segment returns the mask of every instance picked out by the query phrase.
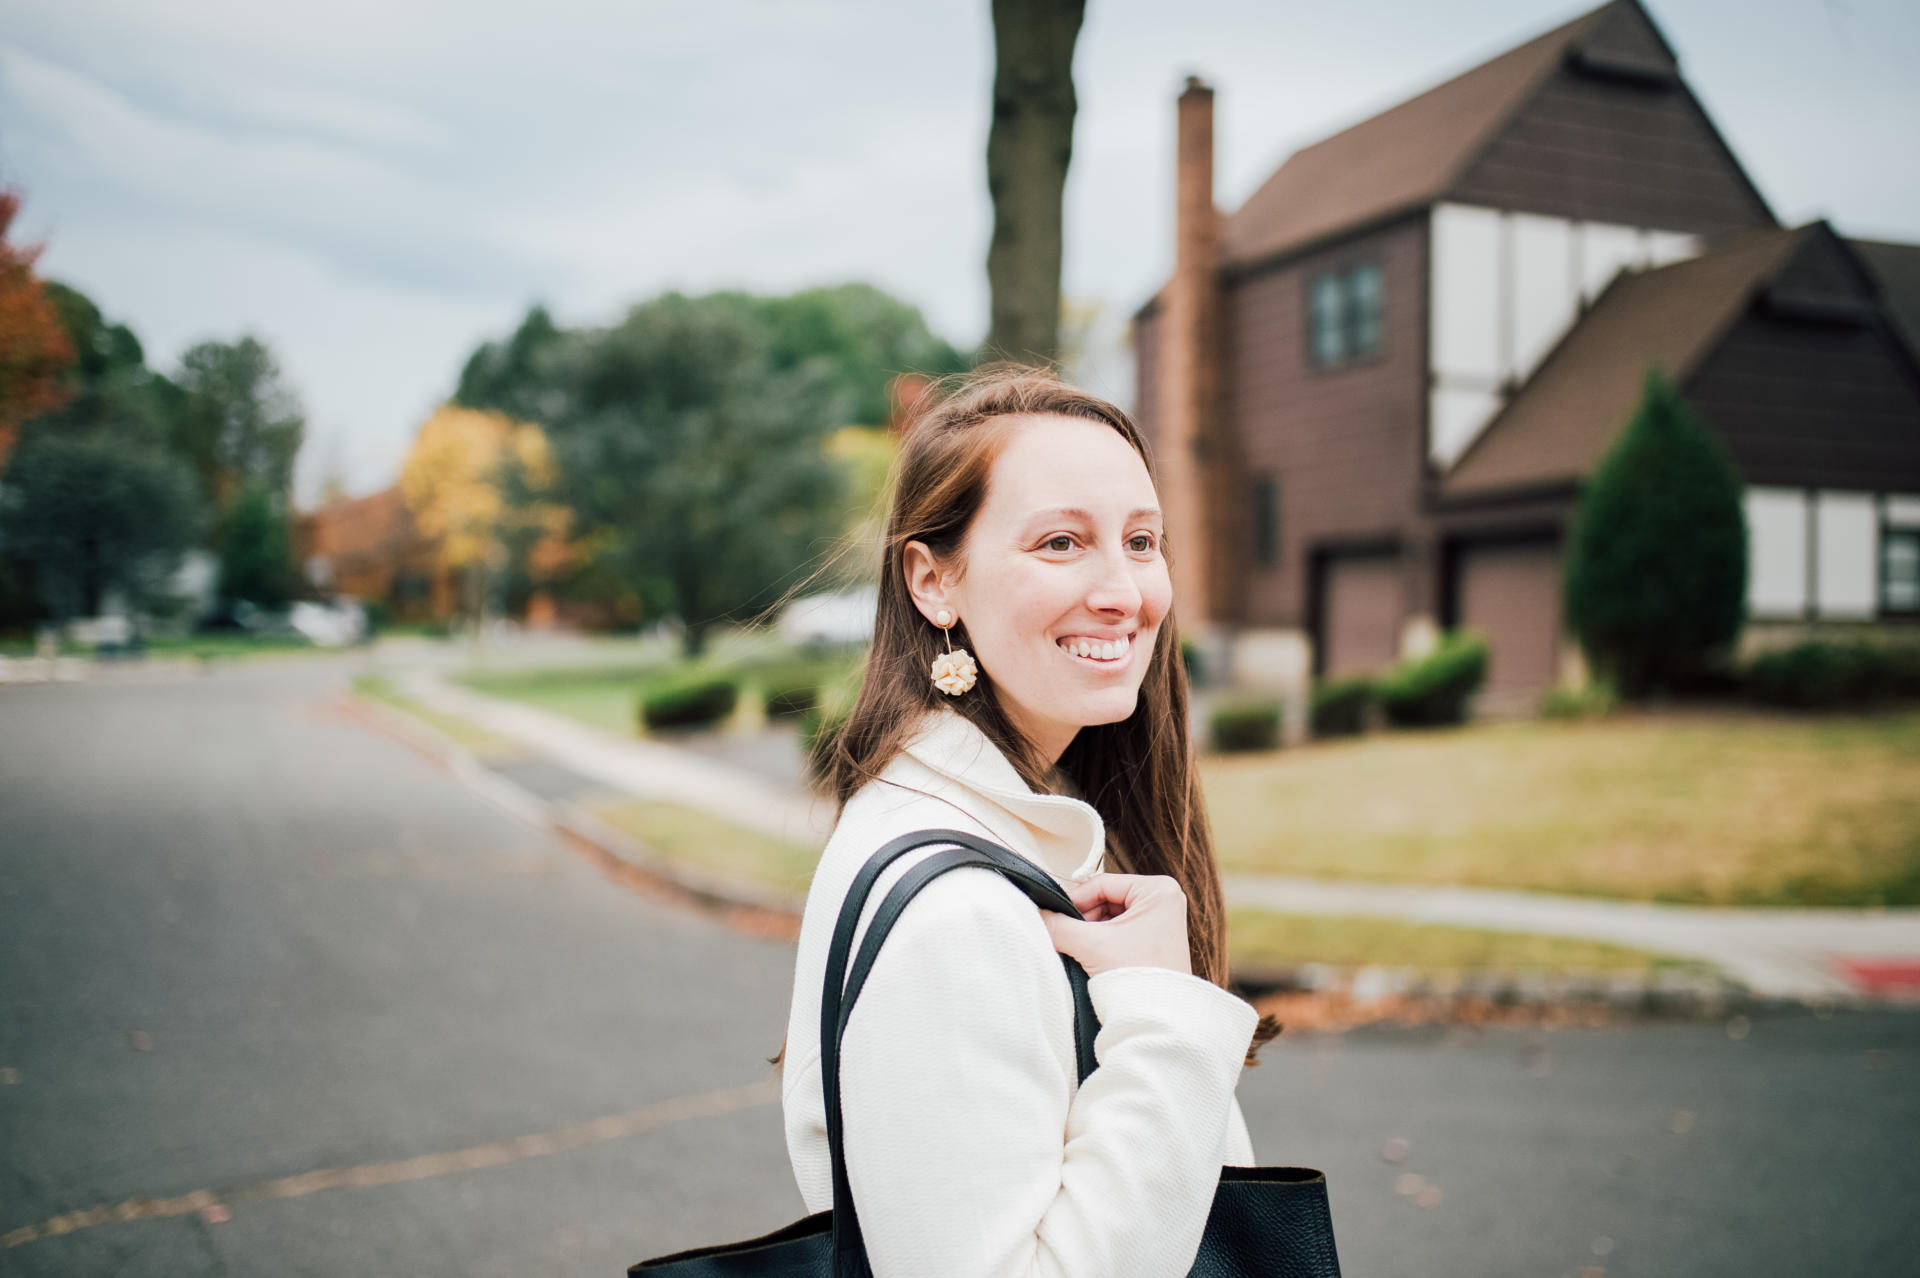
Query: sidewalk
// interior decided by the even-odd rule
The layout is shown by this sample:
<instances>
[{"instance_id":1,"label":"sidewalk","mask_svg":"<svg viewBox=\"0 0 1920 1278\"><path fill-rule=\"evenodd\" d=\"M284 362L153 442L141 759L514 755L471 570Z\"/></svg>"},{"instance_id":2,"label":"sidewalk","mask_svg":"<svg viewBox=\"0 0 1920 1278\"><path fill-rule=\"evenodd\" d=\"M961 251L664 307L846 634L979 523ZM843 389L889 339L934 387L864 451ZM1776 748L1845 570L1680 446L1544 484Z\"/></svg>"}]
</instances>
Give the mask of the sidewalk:
<instances>
[{"instance_id":1,"label":"sidewalk","mask_svg":"<svg viewBox=\"0 0 1920 1278\"><path fill-rule=\"evenodd\" d=\"M1761 996L1800 999L1891 993L1920 979L1920 909L1769 909L1684 906L1563 896L1525 891L1331 881L1278 876L1229 874L1222 883L1229 903L1292 913L1386 916L1417 922L1581 938L1711 962Z\"/></svg>"},{"instance_id":2,"label":"sidewalk","mask_svg":"<svg viewBox=\"0 0 1920 1278\"><path fill-rule=\"evenodd\" d=\"M1415 922L1578 938L1704 961L1718 967L1758 997L1813 1001L1920 995L1920 908L1872 910L1719 908L1640 903L1510 890L1336 881L1270 875L1228 874L1222 884L1229 904L1292 913L1389 917ZM804 846L823 844L832 827L833 804L803 787L684 748L611 736L559 714L449 684L428 668L395 672L395 685L420 703L478 726L616 793L672 801ZM765 893L749 893L754 905L766 905Z\"/></svg>"}]
</instances>

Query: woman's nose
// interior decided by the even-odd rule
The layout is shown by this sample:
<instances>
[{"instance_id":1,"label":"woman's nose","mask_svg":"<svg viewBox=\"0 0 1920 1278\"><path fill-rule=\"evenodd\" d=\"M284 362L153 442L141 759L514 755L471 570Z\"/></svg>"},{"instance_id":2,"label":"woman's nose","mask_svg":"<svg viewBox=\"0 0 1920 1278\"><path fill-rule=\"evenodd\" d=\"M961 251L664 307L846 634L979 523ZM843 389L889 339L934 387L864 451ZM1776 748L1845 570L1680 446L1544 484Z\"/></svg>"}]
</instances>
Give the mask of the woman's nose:
<instances>
[{"instance_id":1,"label":"woman's nose","mask_svg":"<svg viewBox=\"0 0 1920 1278\"><path fill-rule=\"evenodd\" d=\"M1097 611L1116 611L1129 615L1140 607L1143 596L1133 571L1133 566L1123 553L1100 556L1100 575L1087 597L1088 606Z\"/></svg>"}]
</instances>

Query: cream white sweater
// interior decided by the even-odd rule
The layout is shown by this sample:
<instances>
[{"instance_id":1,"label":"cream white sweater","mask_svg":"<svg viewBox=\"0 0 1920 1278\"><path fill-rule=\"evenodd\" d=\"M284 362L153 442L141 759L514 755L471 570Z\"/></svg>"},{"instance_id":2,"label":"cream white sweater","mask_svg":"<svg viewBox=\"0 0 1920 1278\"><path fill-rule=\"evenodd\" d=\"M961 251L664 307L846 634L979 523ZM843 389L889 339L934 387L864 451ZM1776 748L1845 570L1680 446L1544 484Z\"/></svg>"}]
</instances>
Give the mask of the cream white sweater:
<instances>
[{"instance_id":1,"label":"cream white sweater","mask_svg":"<svg viewBox=\"0 0 1920 1278\"><path fill-rule=\"evenodd\" d=\"M998 872L969 866L938 877L912 900L895 923L850 1016L842 1056L842 1107L850 1182L875 1278L1054 1278L1170 1278L1190 1271L1223 1164L1256 1165L1235 1089L1258 1015L1250 1004L1199 976L1143 965L1093 975L1088 989L1102 1026L1095 1045L1099 1066L1081 1088L1076 1079L1071 987L1036 906ZM1103 869L1104 829L1096 809L1075 797L1034 793L971 721L945 706L924 719L908 749L848 802L820 860L804 911L782 1081L785 1135L798 1184L809 1214L833 1206L820 1065L819 1008L827 951L843 897L859 868L884 842L912 830L943 826L974 832L1019 852L1066 885ZM881 875L863 909L855 947L890 886L937 845L903 855Z\"/></svg>"}]
</instances>

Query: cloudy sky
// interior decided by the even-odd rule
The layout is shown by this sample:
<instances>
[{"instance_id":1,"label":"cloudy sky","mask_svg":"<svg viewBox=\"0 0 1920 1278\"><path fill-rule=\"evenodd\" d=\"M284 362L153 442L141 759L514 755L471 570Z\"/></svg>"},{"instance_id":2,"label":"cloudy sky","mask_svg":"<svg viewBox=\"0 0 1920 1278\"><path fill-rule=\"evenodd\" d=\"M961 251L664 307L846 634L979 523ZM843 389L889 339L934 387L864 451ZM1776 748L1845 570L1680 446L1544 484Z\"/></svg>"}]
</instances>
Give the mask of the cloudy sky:
<instances>
[{"instance_id":1,"label":"cloudy sky","mask_svg":"<svg viewBox=\"0 0 1920 1278\"><path fill-rule=\"evenodd\" d=\"M919 305L939 332L966 344L985 331L984 253L990 227L983 158L992 67L988 0L379 0L145 0L0 0L0 180L24 190L23 235L46 243L42 271L75 284L136 331L163 369L192 341L256 332L274 346L309 412L301 491L334 474L361 493L391 482L413 433L478 341L507 332L531 301L544 300L565 322L598 323L662 288L774 290L867 279ZM1351 0L1091 0L1074 63L1080 106L1067 202L1067 294L1126 313L1153 290L1170 263L1172 99L1188 71L1217 85L1219 201L1232 208L1288 153L1591 7L1559 0ZM1904 0L1649 0L1693 87L1784 222L1830 216L1845 233L1919 241L1920 6Z\"/></svg>"}]
</instances>

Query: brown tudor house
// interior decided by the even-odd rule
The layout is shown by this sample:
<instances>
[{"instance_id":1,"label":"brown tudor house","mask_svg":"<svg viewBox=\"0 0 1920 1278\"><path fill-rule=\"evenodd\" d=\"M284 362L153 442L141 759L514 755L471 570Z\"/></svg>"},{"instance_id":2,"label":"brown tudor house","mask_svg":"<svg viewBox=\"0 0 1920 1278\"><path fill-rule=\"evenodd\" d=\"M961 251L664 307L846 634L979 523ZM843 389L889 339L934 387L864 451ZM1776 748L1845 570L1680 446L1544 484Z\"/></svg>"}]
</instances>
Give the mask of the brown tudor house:
<instances>
[{"instance_id":1,"label":"brown tudor house","mask_svg":"<svg viewBox=\"0 0 1920 1278\"><path fill-rule=\"evenodd\" d=\"M1629 416L1649 364L1660 364L1727 445L1745 481L1750 543L1748 648L1808 628L1904 625L1920 618L1920 248L1846 241L1824 223L1782 228L1678 73L1675 55L1637 0L1616 0L1289 158L1237 211L1220 216L1212 204L1212 90L1192 80L1179 100L1175 273L1135 318L1136 406L1161 470L1183 625L1239 681L1299 690L1311 679L1373 670L1430 647L1444 627L1478 626L1493 644L1483 711L1528 707L1548 688L1585 679L1577 648L1560 626L1560 553L1582 481Z\"/></svg>"}]
</instances>

